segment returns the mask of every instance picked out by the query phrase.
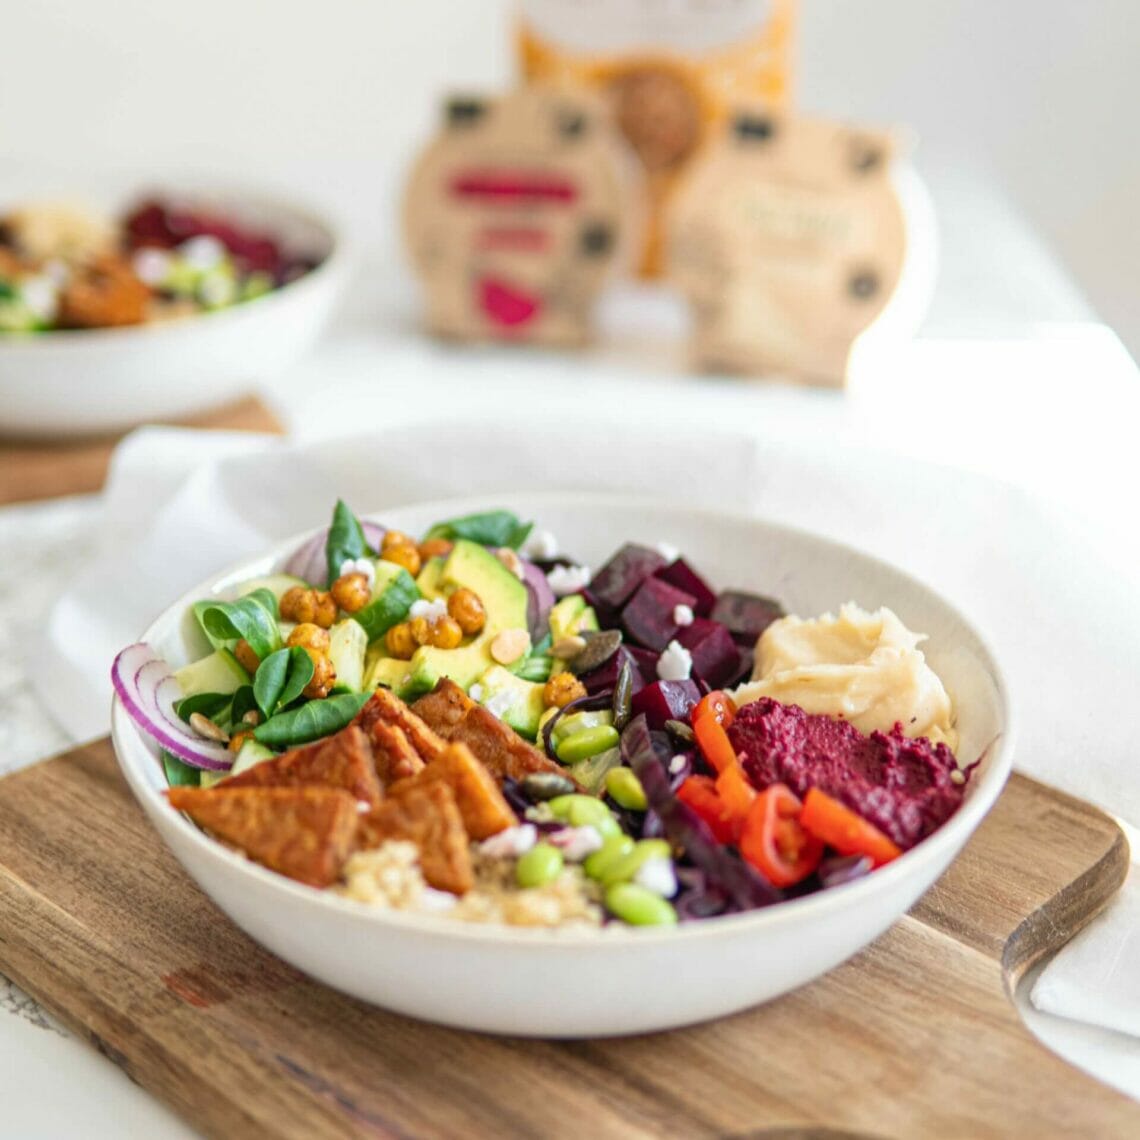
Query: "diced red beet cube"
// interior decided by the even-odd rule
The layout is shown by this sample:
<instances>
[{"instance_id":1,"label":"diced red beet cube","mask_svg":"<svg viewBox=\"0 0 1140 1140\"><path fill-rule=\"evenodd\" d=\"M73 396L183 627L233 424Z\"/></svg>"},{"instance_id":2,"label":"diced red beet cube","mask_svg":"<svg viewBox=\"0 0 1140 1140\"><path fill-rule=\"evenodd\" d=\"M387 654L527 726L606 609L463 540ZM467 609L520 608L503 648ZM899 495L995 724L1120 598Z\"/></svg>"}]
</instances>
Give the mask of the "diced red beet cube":
<instances>
[{"instance_id":1,"label":"diced red beet cube","mask_svg":"<svg viewBox=\"0 0 1140 1140\"><path fill-rule=\"evenodd\" d=\"M626 647L647 684L657 679L657 663L659 654L654 651L631 645Z\"/></svg>"},{"instance_id":2,"label":"diced red beet cube","mask_svg":"<svg viewBox=\"0 0 1140 1140\"><path fill-rule=\"evenodd\" d=\"M644 580L622 612L622 623L627 633L633 640L646 647L660 652L676 637L680 628L674 616L675 607L682 605L692 608L695 603L695 597L655 577L649 577Z\"/></svg>"},{"instance_id":3,"label":"diced red beet cube","mask_svg":"<svg viewBox=\"0 0 1140 1140\"><path fill-rule=\"evenodd\" d=\"M671 681L659 680L640 689L633 697L632 710L634 716L645 714L651 729L662 729L666 721L672 719L685 721L691 710L701 699L701 691L693 680Z\"/></svg>"},{"instance_id":4,"label":"diced red beet cube","mask_svg":"<svg viewBox=\"0 0 1140 1140\"><path fill-rule=\"evenodd\" d=\"M695 601L692 607L697 616L708 617L716 601L716 595L703 578L693 570L683 558L679 558L655 572L654 576L693 596Z\"/></svg>"},{"instance_id":5,"label":"diced red beet cube","mask_svg":"<svg viewBox=\"0 0 1140 1140\"><path fill-rule=\"evenodd\" d=\"M739 671L740 653L727 628L719 622L698 618L693 623L679 632L678 640L692 655L692 675L698 680L704 680L712 689L718 689L730 683Z\"/></svg>"},{"instance_id":6,"label":"diced red beet cube","mask_svg":"<svg viewBox=\"0 0 1140 1140\"><path fill-rule=\"evenodd\" d=\"M753 645L761 633L772 623L786 614L782 605L774 599L740 591L723 591L718 597L710 615L712 619L724 625L735 640L742 644Z\"/></svg>"},{"instance_id":7,"label":"diced red beet cube","mask_svg":"<svg viewBox=\"0 0 1140 1140\"><path fill-rule=\"evenodd\" d=\"M614 687L620 669L623 663L628 661L632 670L632 688L635 693L646 684L645 677L630 648L623 645L603 664L580 678L590 695L605 691ZM656 677L654 672L650 677Z\"/></svg>"},{"instance_id":8,"label":"diced red beet cube","mask_svg":"<svg viewBox=\"0 0 1140 1140\"><path fill-rule=\"evenodd\" d=\"M754 650L749 647L742 647L738 645L739 662L735 675L723 684L722 687L729 688L742 684L750 679L754 663Z\"/></svg>"},{"instance_id":9,"label":"diced red beet cube","mask_svg":"<svg viewBox=\"0 0 1140 1140\"><path fill-rule=\"evenodd\" d=\"M656 550L633 543L626 543L593 576L589 588L591 596L604 606L620 608L628 601L644 580L664 565L666 560Z\"/></svg>"}]
</instances>

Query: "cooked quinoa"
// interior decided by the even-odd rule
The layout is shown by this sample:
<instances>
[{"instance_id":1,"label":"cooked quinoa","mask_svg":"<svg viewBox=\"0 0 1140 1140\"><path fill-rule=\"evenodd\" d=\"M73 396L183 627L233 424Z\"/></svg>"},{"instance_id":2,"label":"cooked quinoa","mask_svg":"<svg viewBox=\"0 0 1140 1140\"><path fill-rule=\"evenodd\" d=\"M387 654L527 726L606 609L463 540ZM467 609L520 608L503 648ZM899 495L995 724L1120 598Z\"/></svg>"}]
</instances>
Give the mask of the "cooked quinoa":
<instances>
[{"instance_id":1,"label":"cooked quinoa","mask_svg":"<svg viewBox=\"0 0 1140 1140\"><path fill-rule=\"evenodd\" d=\"M352 855L345 868L345 884L332 889L343 896L382 908L440 914L463 922L547 927L600 926L603 915L595 885L575 866L569 866L551 883L535 888L519 888L514 882L514 860L481 855L477 845L471 847L476 886L460 898L426 886L418 862L418 850L412 842L389 840L375 849Z\"/></svg>"}]
</instances>

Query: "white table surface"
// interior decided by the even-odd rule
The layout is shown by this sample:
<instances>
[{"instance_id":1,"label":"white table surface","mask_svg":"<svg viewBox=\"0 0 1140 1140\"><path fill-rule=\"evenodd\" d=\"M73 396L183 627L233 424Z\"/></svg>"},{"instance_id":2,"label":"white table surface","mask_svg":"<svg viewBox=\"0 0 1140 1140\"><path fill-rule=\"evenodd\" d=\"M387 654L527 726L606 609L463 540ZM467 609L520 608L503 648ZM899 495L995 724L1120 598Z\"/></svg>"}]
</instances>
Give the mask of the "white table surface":
<instances>
[{"instance_id":1,"label":"white table surface","mask_svg":"<svg viewBox=\"0 0 1140 1140\"><path fill-rule=\"evenodd\" d=\"M343 431L348 407L354 428L399 420L428 429L433 418L479 402L506 408L541 398L548 415L585 397L596 405L652 397L659 414L674 408L681 422L759 424L793 439L873 440L888 450L1004 478L1083 510L1095 488L1099 511L1089 513L1089 539L1111 563L1134 559L1137 540L1116 534L1114 507L1127 502L1135 480L1113 481L1113 435L1124 451L1140 400L1140 374L1111 332L1100 325L1057 264L993 187L949 164L930 162L925 170L942 225L942 268L934 301L919 338L864 361L847 394L692 378L680 366L681 313L669 300L633 287L619 291L605 308L606 344L575 357L489 350L472 353L431 344L416 333L414 294L391 258L375 259L324 346L267 394L297 435L308 437ZM191 1136L187 1128L85 1044L65 1034L15 987L0 980L0 1135L26 1137ZM14 643L33 635L38 616L89 551L98 527L97 499L78 499L0 511L0 615ZM17 660L0 655L0 772L52 753L68 742L45 721ZM1030 1024L1054 1049L1121 1085L1140 1090L1140 1046L1029 1011ZM414 386L413 406L393 411L388 381Z\"/></svg>"}]
</instances>

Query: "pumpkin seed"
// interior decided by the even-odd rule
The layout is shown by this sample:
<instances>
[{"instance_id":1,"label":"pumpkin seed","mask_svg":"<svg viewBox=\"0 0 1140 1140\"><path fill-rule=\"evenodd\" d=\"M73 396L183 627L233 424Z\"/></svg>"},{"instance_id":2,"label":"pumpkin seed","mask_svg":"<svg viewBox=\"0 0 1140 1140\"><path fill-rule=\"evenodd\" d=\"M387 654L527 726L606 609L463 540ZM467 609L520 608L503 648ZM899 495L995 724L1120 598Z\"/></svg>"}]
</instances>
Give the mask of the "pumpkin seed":
<instances>
[{"instance_id":1,"label":"pumpkin seed","mask_svg":"<svg viewBox=\"0 0 1140 1140\"><path fill-rule=\"evenodd\" d=\"M533 803L547 801L562 795L573 794L577 789L573 781L566 777L552 772L540 772L527 775L521 783L521 789L525 797Z\"/></svg>"},{"instance_id":2,"label":"pumpkin seed","mask_svg":"<svg viewBox=\"0 0 1140 1140\"><path fill-rule=\"evenodd\" d=\"M690 726L682 721L671 719L664 722L664 729L677 739L685 743L692 743L694 740L694 735Z\"/></svg>"},{"instance_id":3,"label":"pumpkin seed","mask_svg":"<svg viewBox=\"0 0 1140 1140\"><path fill-rule=\"evenodd\" d=\"M628 658L622 662L615 681L612 710L613 714L613 728L622 731L632 715L632 667Z\"/></svg>"},{"instance_id":4,"label":"pumpkin seed","mask_svg":"<svg viewBox=\"0 0 1140 1140\"><path fill-rule=\"evenodd\" d=\"M586 645L569 663L570 670L580 676L597 668L606 662L615 653L622 643L622 634L620 630L613 629L600 631L585 631L578 635L585 640Z\"/></svg>"}]
</instances>

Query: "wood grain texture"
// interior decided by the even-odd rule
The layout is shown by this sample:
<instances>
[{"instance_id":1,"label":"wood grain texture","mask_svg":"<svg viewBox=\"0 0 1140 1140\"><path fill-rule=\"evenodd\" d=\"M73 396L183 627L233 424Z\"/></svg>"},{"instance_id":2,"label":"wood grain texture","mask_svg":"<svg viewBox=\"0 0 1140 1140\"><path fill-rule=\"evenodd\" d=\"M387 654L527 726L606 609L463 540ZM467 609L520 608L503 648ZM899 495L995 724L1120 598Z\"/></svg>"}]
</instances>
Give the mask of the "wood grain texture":
<instances>
[{"instance_id":1,"label":"wood grain texture","mask_svg":"<svg viewBox=\"0 0 1140 1140\"><path fill-rule=\"evenodd\" d=\"M53 441L0 439L0 505L41 500L97 491L104 483L112 453L122 434L101 437ZM174 421L173 426L280 433L284 429L276 416L256 396L250 396L196 416Z\"/></svg>"},{"instance_id":2,"label":"wood grain texture","mask_svg":"<svg viewBox=\"0 0 1140 1140\"><path fill-rule=\"evenodd\" d=\"M188 879L137 808L114 764L109 741L100 741L0 780L0 966L138 1082L212 1136L589 1137L1123 1137L1140 1135L1140 1107L1065 1064L1036 1042L1020 1022L1006 990L1029 964L1072 936L1115 893L1128 867L1127 844L1111 820L1088 806L1016 775L962 856L910 915L861 954L811 985L757 1009L695 1028L625 1039L575 1042L534 1042L443 1029L376 1010L311 981L243 936Z\"/></svg>"}]
</instances>

